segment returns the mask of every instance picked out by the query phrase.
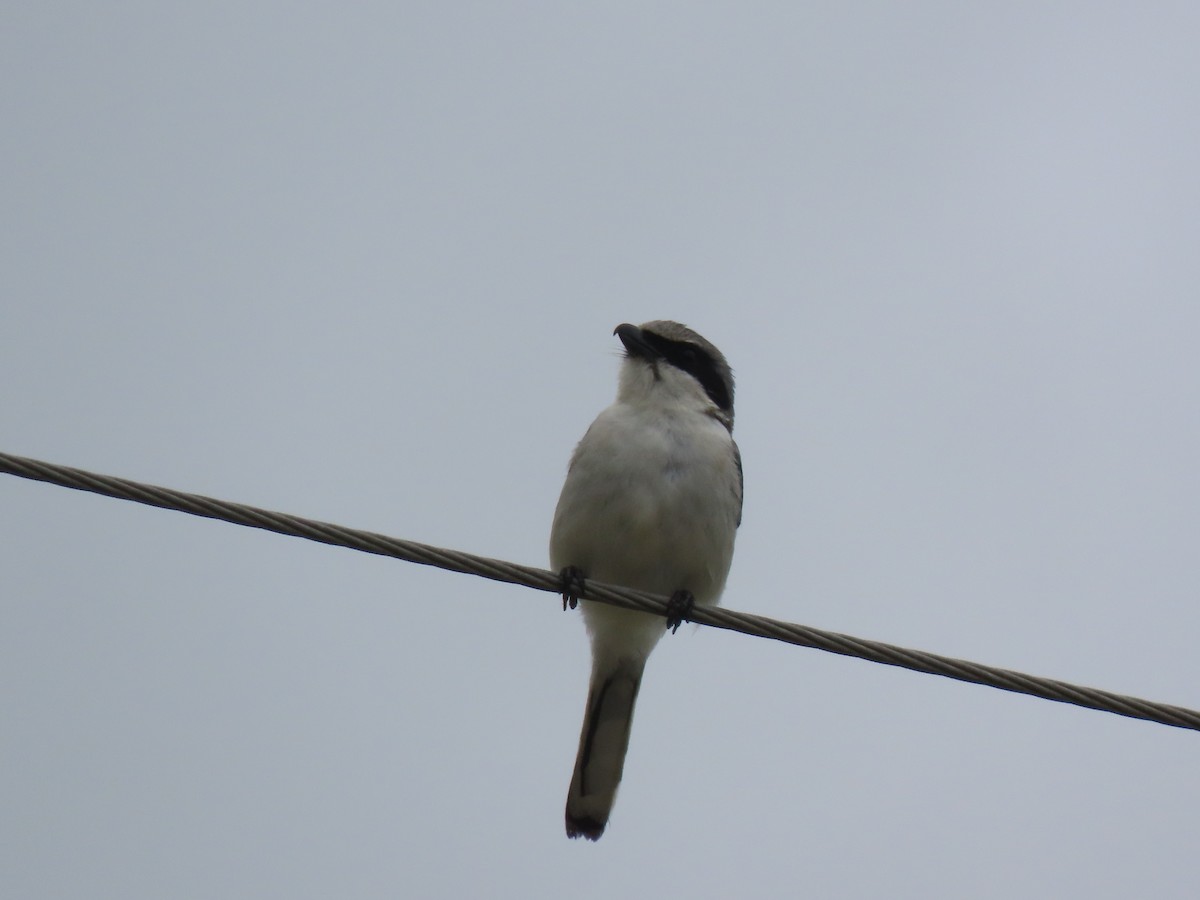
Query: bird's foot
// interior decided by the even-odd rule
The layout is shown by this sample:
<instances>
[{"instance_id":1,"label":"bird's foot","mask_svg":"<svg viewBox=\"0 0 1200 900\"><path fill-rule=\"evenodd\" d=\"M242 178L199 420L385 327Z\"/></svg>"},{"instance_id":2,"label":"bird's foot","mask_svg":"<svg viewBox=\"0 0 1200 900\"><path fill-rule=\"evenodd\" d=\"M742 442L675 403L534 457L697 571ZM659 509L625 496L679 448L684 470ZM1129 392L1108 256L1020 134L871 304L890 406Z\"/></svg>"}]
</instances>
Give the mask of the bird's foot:
<instances>
[{"instance_id":1,"label":"bird's foot","mask_svg":"<svg viewBox=\"0 0 1200 900\"><path fill-rule=\"evenodd\" d=\"M584 589L584 579L582 571L574 566L568 566L560 571L560 591L563 601L563 611L567 610L569 606L572 610L577 607L580 596Z\"/></svg>"},{"instance_id":2,"label":"bird's foot","mask_svg":"<svg viewBox=\"0 0 1200 900\"><path fill-rule=\"evenodd\" d=\"M666 615L666 628L674 634L683 622L688 621L696 602L692 592L682 589L674 592L668 600Z\"/></svg>"}]
</instances>

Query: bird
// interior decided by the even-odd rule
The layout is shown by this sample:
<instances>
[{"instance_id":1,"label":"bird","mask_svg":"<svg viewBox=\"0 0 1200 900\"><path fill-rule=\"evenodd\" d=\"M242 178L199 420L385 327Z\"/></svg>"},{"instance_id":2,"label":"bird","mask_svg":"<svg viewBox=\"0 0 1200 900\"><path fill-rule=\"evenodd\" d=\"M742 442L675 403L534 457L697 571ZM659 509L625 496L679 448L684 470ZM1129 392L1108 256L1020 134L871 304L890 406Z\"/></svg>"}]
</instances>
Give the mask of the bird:
<instances>
[{"instance_id":1,"label":"bird","mask_svg":"<svg viewBox=\"0 0 1200 900\"><path fill-rule=\"evenodd\" d=\"M579 746L566 802L565 821L567 837L598 840L605 831L623 772L634 708L647 658L666 629L676 630L695 605L716 605L727 581L742 511L743 476L740 452L732 436L734 385L731 368L718 348L691 329L674 321L656 320L637 326L625 323L613 330L624 349L615 401L598 415L574 450L551 526L550 564L561 578L564 610L581 602L591 646L592 668ZM578 598L587 579L670 596L666 628L661 617Z\"/></svg>"}]
</instances>

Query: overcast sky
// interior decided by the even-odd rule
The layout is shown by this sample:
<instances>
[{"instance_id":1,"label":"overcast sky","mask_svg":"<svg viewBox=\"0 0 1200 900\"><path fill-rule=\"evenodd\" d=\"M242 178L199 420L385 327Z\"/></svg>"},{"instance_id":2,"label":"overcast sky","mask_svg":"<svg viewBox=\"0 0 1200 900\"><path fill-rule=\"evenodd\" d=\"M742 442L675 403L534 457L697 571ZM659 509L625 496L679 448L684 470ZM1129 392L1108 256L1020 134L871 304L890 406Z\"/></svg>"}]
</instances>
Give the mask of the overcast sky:
<instances>
[{"instance_id":1,"label":"overcast sky","mask_svg":"<svg viewBox=\"0 0 1200 900\"><path fill-rule=\"evenodd\" d=\"M1200 473L1200 9L1194 3L237 3L8 3L0 30L0 450L540 566L570 449L615 391L618 323L675 317L714 341L734 365L747 498L726 606L1192 707L1200 707ZM590 668L582 622L553 596L3 476L0 480L0 896L18 898L733 897L1191 898L1200 894L1200 735L713 630L689 627L659 645L643 685L621 797L600 843L568 842L561 821Z\"/></svg>"}]
</instances>

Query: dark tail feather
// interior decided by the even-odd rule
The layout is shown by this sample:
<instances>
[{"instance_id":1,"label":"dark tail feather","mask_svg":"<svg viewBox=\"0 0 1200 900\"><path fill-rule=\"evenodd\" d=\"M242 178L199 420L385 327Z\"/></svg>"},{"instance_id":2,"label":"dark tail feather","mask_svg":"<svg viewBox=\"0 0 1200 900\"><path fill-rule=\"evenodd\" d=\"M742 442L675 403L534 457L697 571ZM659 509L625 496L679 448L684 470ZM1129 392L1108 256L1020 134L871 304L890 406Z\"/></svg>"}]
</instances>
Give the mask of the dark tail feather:
<instances>
[{"instance_id":1,"label":"dark tail feather","mask_svg":"<svg viewBox=\"0 0 1200 900\"><path fill-rule=\"evenodd\" d=\"M568 794L565 817L567 835L572 838L583 836L594 841L602 835L607 824L621 778L628 745L634 708L645 664L644 660L623 659L605 671L593 672L574 772Z\"/></svg>"}]
</instances>

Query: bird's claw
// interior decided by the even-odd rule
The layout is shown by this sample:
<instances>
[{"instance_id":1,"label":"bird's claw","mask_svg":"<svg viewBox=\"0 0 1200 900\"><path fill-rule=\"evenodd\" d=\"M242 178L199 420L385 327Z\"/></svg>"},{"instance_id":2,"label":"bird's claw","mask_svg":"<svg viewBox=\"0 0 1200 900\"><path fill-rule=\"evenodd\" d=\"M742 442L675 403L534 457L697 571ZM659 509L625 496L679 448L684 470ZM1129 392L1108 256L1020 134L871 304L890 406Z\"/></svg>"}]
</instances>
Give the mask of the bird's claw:
<instances>
[{"instance_id":1,"label":"bird's claw","mask_svg":"<svg viewBox=\"0 0 1200 900\"><path fill-rule=\"evenodd\" d=\"M582 571L574 566L568 566L560 571L560 591L563 601L563 610L566 611L569 607L574 610L577 606L579 599L584 589L584 579Z\"/></svg>"},{"instance_id":2,"label":"bird's claw","mask_svg":"<svg viewBox=\"0 0 1200 900\"><path fill-rule=\"evenodd\" d=\"M672 634L676 633L679 627L683 622L688 621L695 604L695 599L690 591L682 589L674 592L668 600L666 614L666 627Z\"/></svg>"}]
</instances>

